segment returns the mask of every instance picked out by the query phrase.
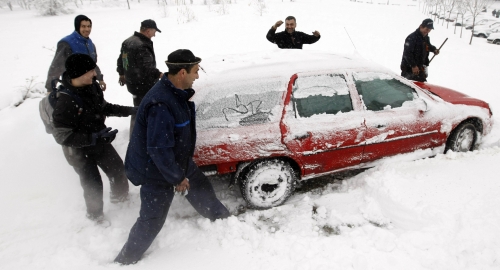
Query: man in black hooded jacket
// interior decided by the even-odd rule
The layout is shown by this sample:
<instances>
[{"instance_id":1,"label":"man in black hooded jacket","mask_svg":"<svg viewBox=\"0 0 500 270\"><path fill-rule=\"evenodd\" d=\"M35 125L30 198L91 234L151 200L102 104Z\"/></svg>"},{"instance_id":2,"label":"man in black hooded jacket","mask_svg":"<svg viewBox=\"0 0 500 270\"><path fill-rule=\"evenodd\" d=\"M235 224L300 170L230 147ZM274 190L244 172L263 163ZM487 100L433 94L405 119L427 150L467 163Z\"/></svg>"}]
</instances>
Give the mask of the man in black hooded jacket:
<instances>
[{"instance_id":1,"label":"man in black hooded jacket","mask_svg":"<svg viewBox=\"0 0 500 270\"><path fill-rule=\"evenodd\" d=\"M133 102L134 106L139 106L142 100L146 94L163 75L156 67L156 62L152 38L157 32L161 33L154 21L149 19L141 22L140 32L136 32L122 43L120 55L117 60L117 71L119 74L119 84L122 86L126 84L128 90L133 96ZM130 135L132 133L135 121L135 115L131 117L130 130Z\"/></svg>"},{"instance_id":2,"label":"man in black hooded jacket","mask_svg":"<svg viewBox=\"0 0 500 270\"><path fill-rule=\"evenodd\" d=\"M425 82L427 77L426 69L430 62L428 58L429 52L433 52L435 55L439 54L439 49L438 49L430 43L430 39L428 35L433 28L433 21L430 19L425 19L419 27L405 39L405 42L401 65L401 76L411 80Z\"/></svg>"},{"instance_id":3,"label":"man in black hooded jacket","mask_svg":"<svg viewBox=\"0 0 500 270\"><path fill-rule=\"evenodd\" d=\"M303 44L312 44L318 41L321 37L319 31L314 31L312 36L299 31L295 31L296 25L296 19L292 16L288 16L285 20L285 25L286 29L282 32L276 33L277 28L281 26L284 23L281 20L275 23L267 33L266 37L271 43L275 43L279 48L284 49L302 49Z\"/></svg>"},{"instance_id":4,"label":"man in black hooded jacket","mask_svg":"<svg viewBox=\"0 0 500 270\"><path fill-rule=\"evenodd\" d=\"M111 202L119 202L128 199L128 180L125 174L123 161L111 144L118 131L105 126L106 116L128 116L137 112L134 107L121 106L107 103L103 96L103 92L95 78L95 73L96 64L90 56L85 54L72 54L65 62L66 71L62 75L62 83L67 89L80 98L81 102L77 102L73 97L67 94L59 93L58 98L53 114L53 135L57 142L62 145L64 154L68 162L74 169L80 177L80 182L84 192L84 197L87 208L87 217L102 223L103 217L103 185L98 166L104 171L110 180L111 194Z\"/></svg>"}]
</instances>

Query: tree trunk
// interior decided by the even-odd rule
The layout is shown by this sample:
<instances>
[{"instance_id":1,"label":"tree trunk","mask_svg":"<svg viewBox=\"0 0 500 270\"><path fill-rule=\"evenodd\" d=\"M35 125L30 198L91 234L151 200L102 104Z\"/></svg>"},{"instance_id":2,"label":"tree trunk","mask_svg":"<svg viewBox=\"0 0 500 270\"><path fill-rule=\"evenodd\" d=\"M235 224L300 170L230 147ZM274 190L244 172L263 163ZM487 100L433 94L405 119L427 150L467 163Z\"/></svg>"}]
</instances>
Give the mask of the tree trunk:
<instances>
[{"instance_id":1,"label":"tree trunk","mask_svg":"<svg viewBox=\"0 0 500 270\"><path fill-rule=\"evenodd\" d=\"M473 32L475 27L475 22L476 16L474 16L473 19L473 25L471 31L471 36L469 45L473 44L472 43L473 36Z\"/></svg>"}]
</instances>

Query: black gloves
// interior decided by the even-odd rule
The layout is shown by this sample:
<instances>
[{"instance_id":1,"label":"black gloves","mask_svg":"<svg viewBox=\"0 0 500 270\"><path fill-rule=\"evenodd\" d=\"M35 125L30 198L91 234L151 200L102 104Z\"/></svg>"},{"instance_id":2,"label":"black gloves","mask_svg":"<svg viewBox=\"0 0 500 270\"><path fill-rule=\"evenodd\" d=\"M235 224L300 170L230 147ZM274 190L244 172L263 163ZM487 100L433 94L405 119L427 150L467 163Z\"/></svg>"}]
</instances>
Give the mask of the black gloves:
<instances>
[{"instance_id":1,"label":"black gloves","mask_svg":"<svg viewBox=\"0 0 500 270\"><path fill-rule=\"evenodd\" d=\"M92 133L92 140L91 145L94 146L98 144L108 144L112 142L115 138L118 131L118 130L114 129L116 130L111 131L112 128L110 127L106 128L101 130L101 131L94 133Z\"/></svg>"}]
</instances>

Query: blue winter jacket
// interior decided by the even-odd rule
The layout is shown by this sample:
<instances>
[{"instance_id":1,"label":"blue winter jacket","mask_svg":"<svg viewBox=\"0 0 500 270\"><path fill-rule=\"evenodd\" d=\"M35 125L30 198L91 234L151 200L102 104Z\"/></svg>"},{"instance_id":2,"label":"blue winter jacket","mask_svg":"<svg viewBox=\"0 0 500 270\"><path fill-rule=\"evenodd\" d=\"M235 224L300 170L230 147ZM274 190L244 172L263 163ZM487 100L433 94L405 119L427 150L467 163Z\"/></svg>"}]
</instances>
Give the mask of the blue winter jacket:
<instances>
[{"instance_id":1,"label":"blue winter jacket","mask_svg":"<svg viewBox=\"0 0 500 270\"><path fill-rule=\"evenodd\" d=\"M195 115L195 108L194 103L188 100L196 93L193 89L182 90L175 87L165 76L151 88L145 96L140 105L137 113L135 125L128 147L125 159L125 167L127 176L134 185L150 184L177 185L186 177L188 168L193 168L194 163L192 159L194 153L196 140Z\"/></svg>"},{"instance_id":2,"label":"blue winter jacket","mask_svg":"<svg viewBox=\"0 0 500 270\"><path fill-rule=\"evenodd\" d=\"M97 56L95 47L91 39L90 38L86 38L80 35L78 32L74 31L73 33L63 38L61 41L67 42L70 46L73 54L79 53L84 54L91 56L94 61L97 62Z\"/></svg>"}]
</instances>

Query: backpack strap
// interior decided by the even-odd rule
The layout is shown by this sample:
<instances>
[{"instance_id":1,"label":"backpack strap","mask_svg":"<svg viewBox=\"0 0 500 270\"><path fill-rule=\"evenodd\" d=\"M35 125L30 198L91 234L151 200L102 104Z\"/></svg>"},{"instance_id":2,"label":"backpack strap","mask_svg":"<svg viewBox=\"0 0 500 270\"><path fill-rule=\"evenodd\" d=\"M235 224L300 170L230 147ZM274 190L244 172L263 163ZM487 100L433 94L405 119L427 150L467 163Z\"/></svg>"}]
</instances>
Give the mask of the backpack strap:
<instances>
[{"instance_id":1,"label":"backpack strap","mask_svg":"<svg viewBox=\"0 0 500 270\"><path fill-rule=\"evenodd\" d=\"M79 106L80 110L79 114L80 114L82 109L83 109L83 102L79 95L68 89L64 87L60 87L60 88L58 91L59 93L68 95L73 98L73 99L77 104Z\"/></svg>"},{"instance_id":2,"label":"backpack strap","mask_svg":"<svg viewBox=\"0 0 500 270\"><path fill-rule=\"evenodd\" d=\"M64 86L59 78L58 78L51 80L51 86L53 91L49 94L49 100L50 104L54 109L56 104L58 96L59 93L68 95L69 96L76 102L79 108L78 115L82 114L83 108L83 101L80 96ZM61 83L60 84L57 88L57 83Z\"/></svg>"}]
</instances>

